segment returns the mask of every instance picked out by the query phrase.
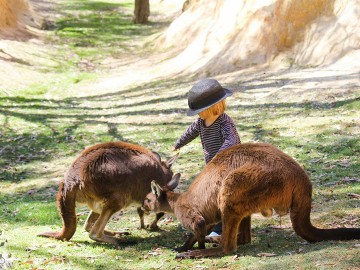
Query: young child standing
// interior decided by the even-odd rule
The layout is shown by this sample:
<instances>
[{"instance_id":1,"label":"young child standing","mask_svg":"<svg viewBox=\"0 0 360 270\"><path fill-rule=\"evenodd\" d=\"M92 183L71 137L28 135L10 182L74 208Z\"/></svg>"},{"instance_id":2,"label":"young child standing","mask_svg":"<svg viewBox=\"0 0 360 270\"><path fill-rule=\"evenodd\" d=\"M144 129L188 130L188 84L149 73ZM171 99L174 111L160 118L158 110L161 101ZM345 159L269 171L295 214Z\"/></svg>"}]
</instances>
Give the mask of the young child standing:
<instances>
[{"instance_id":1,"label":"young child standing","mask_svg":"<svg viewBox=\"0 0 360 270\"><path fill-rule=\"evenodd\" d=\"M217 80L207 78L201 80L190 89L188 96L188 101L189 109L187 113L188 116L192 116L198 114L199 116L187 129L177 141L174 147L177 150L184 146L199 136L200 136L206 163L210 162L213 157L219 152L227 148L240 143L240 138L233 121L225 112L226 108L226 98L232 95L232 91L222 87ZM216 236L221 234L221 224L214 226L212 233L208 236Z\"/></svg>"}]
</instances>

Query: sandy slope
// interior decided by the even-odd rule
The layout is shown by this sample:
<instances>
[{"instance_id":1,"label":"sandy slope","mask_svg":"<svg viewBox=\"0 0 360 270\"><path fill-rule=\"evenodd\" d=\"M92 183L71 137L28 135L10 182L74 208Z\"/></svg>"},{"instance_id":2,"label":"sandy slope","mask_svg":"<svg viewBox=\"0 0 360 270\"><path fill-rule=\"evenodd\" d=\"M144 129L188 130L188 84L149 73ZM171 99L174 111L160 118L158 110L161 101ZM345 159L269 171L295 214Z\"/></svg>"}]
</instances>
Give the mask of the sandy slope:
<instances>
[{"instance_id":1,"label":"sandy slope","mask_svg":"<svg viewBox=\"0 0 360 270\"><path fill-rule=\"evenodd\" d=\"M183 13L176 13L178 17L160 37L155 37L160 43L153 43L160 49L175 45L182 49L173 57L169 57L168 52L151 55L145 59L136 59L130 61L111 61L111 71L97 82L76 89L76 95L84 95L95 90L105 92L115 91L133 85L161 78L166 79L179 75L216 76L225 82L247 80L251 77L255 81L259 74L268 74L262 80L273 80L277 76L281 82L287 77L287 84L280 85L283 91L289 83L294 83L297 89L338 88L342 87L359 92L360 76L360 25L359 20L360 2L356 0L314 1L312 7L300 6L309 1L291 0L244 1L226 0L208 4L206 9L201 7L202 0ZM57 49L42 42L42 31L37 29L35 25L23 27L32 15L37 23L42 19L53 16L56 1L38 0L31 0L31 8L22 8L17 18L22 18L13 37L0 39L0 91L5 94L36 82L41 82L44 78L41 67L52 65L51 54ZM163 1L163 12L169 12L169 1ZM181 6L170 6L174 11L179 10ZM0 0L1 5L10 1ZM270 94L276 95L276 91Z\"/></svg>"},{"instance_id":2,"label":"sandy slope","mask_svg":"<svg viewBox=\"0 0 360 270\"><path fill-rule=\"evenodd\" d=\"M285 59L300 66L316 66L327 67L341 63L347 63L342 67L359 69L360 65L355 59L360 59L360 2L356 0L275 0L257 1L235 0L212 1L200 0L174 21L167 30L157 41L159 46L163 48L176 46L182 48L177 57L170 62L180 70L189 69L194 71L200 69L208 73L217 74L263 64L277 64Z\"/></svg>"}]
</instances>

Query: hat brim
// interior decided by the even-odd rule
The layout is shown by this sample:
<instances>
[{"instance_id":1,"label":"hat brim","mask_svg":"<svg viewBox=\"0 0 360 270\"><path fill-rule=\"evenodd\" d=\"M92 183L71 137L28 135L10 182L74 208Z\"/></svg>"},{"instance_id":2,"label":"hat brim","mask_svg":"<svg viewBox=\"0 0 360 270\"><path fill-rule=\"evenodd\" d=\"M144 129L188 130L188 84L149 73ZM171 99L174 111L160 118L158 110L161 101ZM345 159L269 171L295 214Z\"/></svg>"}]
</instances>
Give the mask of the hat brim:
<instances>
[{"instance_id":1,"label":"hat brim","mask_svg":"<svg viewBox=\"0 0 360 270\"><path fill-rule=\"evenodd\" d=\"M219 102L232 95L234 93L230 90L225 88L222 89L225 91L225 95L221 98L219 100L215 101L211 104L205 107L199 109L193 110L194 109L189 109L187 112L187 116L193 116L209 108L215 104Z\"/></svg>"}]
</instances>

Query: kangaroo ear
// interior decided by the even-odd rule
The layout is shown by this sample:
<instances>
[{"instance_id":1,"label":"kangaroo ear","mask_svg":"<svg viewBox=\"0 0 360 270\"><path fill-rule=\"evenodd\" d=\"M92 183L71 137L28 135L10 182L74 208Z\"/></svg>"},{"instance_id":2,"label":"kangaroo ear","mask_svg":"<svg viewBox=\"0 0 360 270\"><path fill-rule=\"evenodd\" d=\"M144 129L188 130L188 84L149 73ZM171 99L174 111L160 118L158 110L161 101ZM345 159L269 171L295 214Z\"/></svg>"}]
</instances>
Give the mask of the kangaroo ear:
<instances>
[{"instance_id":1,"label":"kangaroo ear","mask_svg":"<svg viewBox=\"0 0 360 270\"><path fill-rule=\"evenodd\" d=\"M152 193L153 193L157 196L155 197L159 197L162 191L163 191L161 187L153 180L151 183L151 187Z\"/></svg>"},{"instance_id":2,"label":"kangaroo ear","mask_svg":"<svg viewBox=\"0 0 360 270\"><path fill-rule=\"evenodd\" d=\"M178 153L166 161L166 163L170 168L173 164L177 159L179 155L179 153Z\"/></svg>"},{"instance_id":3,"label":"kangaroo ear","mask_svg":"<svg viewBox=\"0 0 360 270\"><path fill-rule=\"evenodd\" d=\"M171 190L173 190L178 186L180 177L181 175L182 174L179 173L175 174L167 185L167 187Z\"/></svg>"},{"instance_id":4,"label":"kangaroo ear","mask_svg":"<svg viewBox=\"0 0 360 270\"><path fill-rule=\"evenodd\" d=\"M152 152L155 156L160 163L161 161L161 156L156 152L152 151Z\"/></svg>"}]
</instances>

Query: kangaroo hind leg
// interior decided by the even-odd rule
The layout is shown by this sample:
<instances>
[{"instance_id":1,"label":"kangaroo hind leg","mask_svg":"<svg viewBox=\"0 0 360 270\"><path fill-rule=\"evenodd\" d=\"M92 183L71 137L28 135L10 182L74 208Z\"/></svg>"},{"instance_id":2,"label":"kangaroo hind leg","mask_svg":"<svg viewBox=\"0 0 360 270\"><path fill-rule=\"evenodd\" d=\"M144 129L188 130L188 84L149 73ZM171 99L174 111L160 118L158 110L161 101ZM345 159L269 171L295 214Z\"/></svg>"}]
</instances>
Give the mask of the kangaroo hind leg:
<instances>
[{"instance_id":1,"label":"kangaroo hind leg","mask_svg":"<svg viewBox=\"0 0 360 270\"><path fill-rule=\"evenodd\" d=\"M238 244L246 244L251 242L251 216L246 216L248 217L243 218L240 224L238 234L237 240L238 238Z\"/></svg>"},{"instance_id":2,"label":"kangaroo hind leg","mask_svg":"<svg viewBox=\"0 0 360 270\"><path fill-rule=\"evenodd\" d=\"M90 231L89 236L91 239L95 241L109 243L114 245L117 246L122 243L127 242L123 240L115 237L113 235L109 235L109 232L104 230L106 225L113 214L119 210L120 209L115 210L109 207L104 207L101 213L95 222L93 226Z\"/></svg>"},{"instance_id":3,"label":"kangaroo hind leg","mask_svg":"<svg viewBox=\"0 0 360 270\"><path fill-rule=\"evenodd\" d=\"M90 232L92 228L99 217L101 215L92 211L90 211L86 220L84 226L85 231Z\"/></svg>"},{"instance_id":4,"label":"kangaroo hind leg","mask_svg":"<svg viewBox=\"0 0 360 270\"><path fill-rule=\"evenodd\" d=\"M93 227L95 223L98 219L100 216L101 215L92 211L91 210L85 222L84 227L85 231L90 232ZM107 230L104 229L103 233L106 235L111 236L124 235L128 235L131 233L125 232L115 232Z\"/></svg>"},{"instance_id":5,"label":"kangaroo hind leg","mask_svg":"<svg viewBox=\"0 0 360 270\"><path fill-rule=\"evenodd\" d=\"M235 252L236 252L237 248L238 234L240 224L243 220L243 216L238 215L230 210L225 210L223 214L223 229L221 239L221 244L223 251L225 254L229 254Z\"/></svg>"},{"instance_id":6,"label":"kangaroo hind leg","mask_svg":"<svg viewBox=\"0 0 360 270\"><path fill-rule=\"evenodd\" d=\"M257 209L262 209L261 204L261 198L268 188L260 184L262 175L262 168L257 167L252 164L246 164L229 174L223 181L219 194L219 206L222 216L223 229L221 243L224 253L228 254L237 250L237 240L241 244L243 244L251 242L251 214Z\"/></svg>"}]
</instances>

